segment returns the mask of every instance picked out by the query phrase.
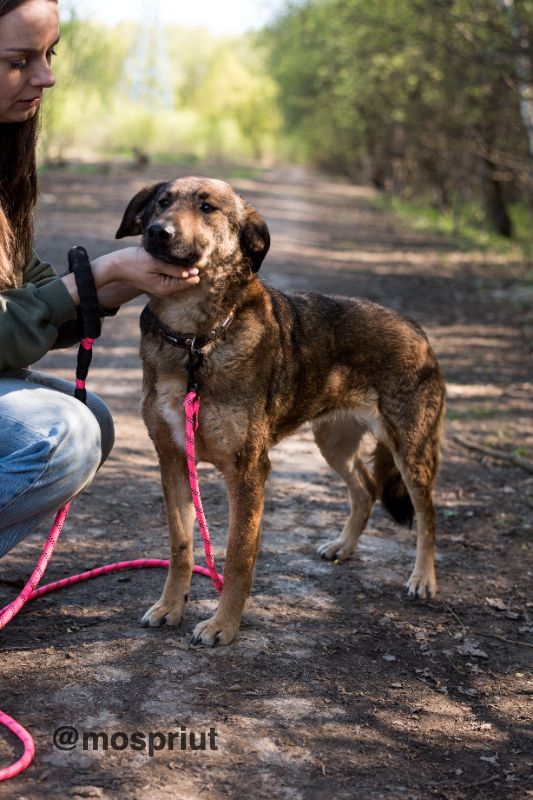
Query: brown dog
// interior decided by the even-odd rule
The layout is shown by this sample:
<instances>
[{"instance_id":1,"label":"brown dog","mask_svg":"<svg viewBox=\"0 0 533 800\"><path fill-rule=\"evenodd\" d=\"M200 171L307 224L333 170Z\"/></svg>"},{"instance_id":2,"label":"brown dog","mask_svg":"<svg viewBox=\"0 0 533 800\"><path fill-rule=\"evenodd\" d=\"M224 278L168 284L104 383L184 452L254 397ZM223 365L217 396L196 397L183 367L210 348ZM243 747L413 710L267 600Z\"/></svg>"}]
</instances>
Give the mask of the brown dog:
<instances>
[{"instance_id":1,"label":"brown dog","mask_svg":"<svg viewBox=\"0 0 533 800\"><path fill-rule=\"evenodd\" d=\"M159 457L170 534L171 562L162 597L142 617L145 625L179 624L186 606L193 566L193 508L186 466L183 401L187 385L187 346L201 347L204 362L197 373L202 401L196 447L199 460L213 463L225 477L229 498L229 528L223 590L215 617L196 625L192 642L228 644L235 638L251 583L259 542L265 483L270 467L268 449L310 419L322 455L347 483L352 509L341 535L318 550L325 559L347 559L355 549L377 495L397 522L410 522L416 510L417 530L416 564L407 585L410 596L433 596L436 590L434 562L435 516L432 495L438 465L445 392L443 377L425 334L416 324L394 312L365 300L304 293L288 295L266 286L255 276L271 244L267 226L259 213L222 181L190 177L146 187L131 200L116 237L143 234L144 249L159 259L200 269L200 283L167 299L152 298L142 317L143 416ZM377 440L373 476L366 470L357 452L363 435L369 429Z\"/></svg>"}]
</instances>

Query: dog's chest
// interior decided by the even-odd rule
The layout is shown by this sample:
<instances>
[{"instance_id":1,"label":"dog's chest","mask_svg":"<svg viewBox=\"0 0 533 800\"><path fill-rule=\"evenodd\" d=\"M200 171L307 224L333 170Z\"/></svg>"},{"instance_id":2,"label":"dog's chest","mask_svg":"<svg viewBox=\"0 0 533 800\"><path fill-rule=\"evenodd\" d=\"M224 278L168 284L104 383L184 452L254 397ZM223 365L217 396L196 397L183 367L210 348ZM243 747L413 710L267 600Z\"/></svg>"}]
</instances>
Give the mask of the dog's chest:
<instances>
[{"instance_id":1,"label":"dog's chest","mask_svg":"<svg viewBox=\"0 0 533 800\"><path fill-rule=\"evenodd\" d=\"M224 461L242 448L246 439L247 423L247 411L236 403L217 404L208 399L201 399L198 418L199 422L195 437L196 459L216 464ZM185 388L181 389L176 379L162 379L157 381L157 408L170 429L173 442L179 450L185 452L186 448L184 401L185 397Z\"/></svg>"}]
</instances>

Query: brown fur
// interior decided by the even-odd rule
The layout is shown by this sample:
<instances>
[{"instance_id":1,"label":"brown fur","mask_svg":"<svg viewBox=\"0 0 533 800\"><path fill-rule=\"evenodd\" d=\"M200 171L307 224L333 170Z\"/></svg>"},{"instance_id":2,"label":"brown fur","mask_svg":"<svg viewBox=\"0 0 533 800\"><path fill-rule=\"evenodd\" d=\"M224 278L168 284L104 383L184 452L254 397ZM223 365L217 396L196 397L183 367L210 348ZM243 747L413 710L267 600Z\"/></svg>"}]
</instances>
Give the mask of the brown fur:
<instances>
[{"instance_id":1,"label":"brown fur","mask_svg":"<svg viewBox=\"0 0 533 800\"><path fill-rule=\"evenodd\" d=\"M225 584L215 616L195 627L193 642L228 643L235 637L251 583L258 547L270 448L310 419L320 451L347 484L353 508L340 537L318 549L325 559L346 559L353 552L378 494L395 518L406 522L415 510L418 530L416 564L408 583L409 595L433 596L436 590L434 562L435 518L432 496L438 465L445 392L441 372L425 334L415 323L388 309L364 300L305 293L287 295L263 284L255 275L269 247L268 228L259 213L222 181L186 178L146 188L131 200L116 236L143 234L144 247L155 256L180 265L196 264L200 271L200 284L166 299L151 298L150 309L172 330L203 335L219 325L234 308L235 318L223 336L206 346L200 375L202 405L196 446L199 460L213 463L225 477L229 498L229 531L224 575ZM144 372L143 416L159 457L170 532L171 564L162 597L142 618L147 625L179 624L185 609L193 566L192 534L194 519L184 452L184 418L182 405L187 383L186 352L167 343L153 333L142 336L141 348ZM359 455L360 440L368 429L378 441L373 476L367 471Z\"/></svg>"}]
</instances>

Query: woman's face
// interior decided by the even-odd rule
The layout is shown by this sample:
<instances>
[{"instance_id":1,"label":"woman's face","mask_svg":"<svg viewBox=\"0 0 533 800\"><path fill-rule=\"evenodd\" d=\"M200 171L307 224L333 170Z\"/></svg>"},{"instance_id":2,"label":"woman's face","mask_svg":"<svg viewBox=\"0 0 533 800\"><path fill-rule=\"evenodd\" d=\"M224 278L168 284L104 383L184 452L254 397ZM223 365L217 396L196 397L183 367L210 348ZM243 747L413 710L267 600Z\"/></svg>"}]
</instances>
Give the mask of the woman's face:
<instances>
[{"instance_id":1,"label":"woman's face","mask_svg":"<svg viewBox=\"0 0 533 800\"><path fill-rule=\"evenodd\" d=\"M0 17L0 123L24 122L35 115L45 89L54 85L55 78L51 68L51 61L54 54L54 45L59 41L58 6L56 0L27 0L15 9Z\"/></svg>"}]
</instances>

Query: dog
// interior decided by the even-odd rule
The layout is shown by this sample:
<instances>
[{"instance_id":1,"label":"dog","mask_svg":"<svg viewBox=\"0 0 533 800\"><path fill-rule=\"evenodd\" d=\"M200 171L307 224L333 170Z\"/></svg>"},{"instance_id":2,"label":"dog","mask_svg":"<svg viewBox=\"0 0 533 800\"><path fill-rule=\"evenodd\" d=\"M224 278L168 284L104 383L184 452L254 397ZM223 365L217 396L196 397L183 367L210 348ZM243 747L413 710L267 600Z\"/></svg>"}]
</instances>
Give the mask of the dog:
<instances>
[{"instance_id":1,"label":"dog","mask_svg":"<svg viewBox=\"0 0 533 800\"><path fill-rule=\"evenodd\" d=\"M365 299L305 293L286 294L264 284L256 275L270 247L269 228L259 212L222 180L188 177L148 186L132 197L115 237L142 235L143 247L156 258L179 266L199 268L200 283L164 299L152 297L142 316L141 356L143 365L142 415L158 455L168 519L171 559L162 596L143 616L145 626L179 625L186 607L193 568L193 537L194 513L186 461L183 401L188 387L188 348L201 346L203 362L197 373L202 403L196 441L197 460L212 463L225 478L229 502L229 526L223 589L215 615L195 626L193 644L228 644L235 638L251 584L259 544L265 482L270 469L269 449L309 420L323 457L347 484L352 509L340 537L321 545L317 553L327 560L346 560L354 551L377 496L397 523L410 523L416 513L417 543L415 566L407 584L409 595L423 598L435 595L435 513L432 495L438 467L445 403L445 383L436 358L422 329L413 321ZM369 430L376 440L372 471L363 464L360 451L361 438Z\"/></svg>"}]
</instances>

